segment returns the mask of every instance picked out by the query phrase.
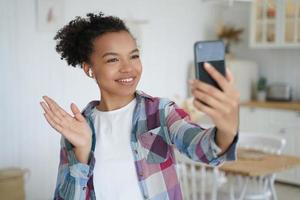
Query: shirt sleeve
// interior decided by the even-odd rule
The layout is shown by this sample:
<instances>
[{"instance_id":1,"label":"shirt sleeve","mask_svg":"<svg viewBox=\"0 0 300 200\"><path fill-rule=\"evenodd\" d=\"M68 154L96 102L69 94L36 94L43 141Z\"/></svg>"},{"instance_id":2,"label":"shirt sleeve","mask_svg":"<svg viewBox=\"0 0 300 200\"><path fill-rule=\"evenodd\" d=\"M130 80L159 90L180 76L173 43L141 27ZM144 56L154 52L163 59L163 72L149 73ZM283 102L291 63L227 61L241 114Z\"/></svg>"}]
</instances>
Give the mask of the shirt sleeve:
<instances>
[{"instance_id":1,"label":"shirt sleeve","mask_svg":"<svg viewBox=\"0 0 300 200\"><path fill-rule=\"evenodd\" d=\"M58 171L57 180L54 197L55 200L68 199L78 199L82 200L85 199L87 190L87 182L91 177L95 162L94 155L92 151L91 152L89 158L88 164L84 164L79 162L76 158L74 153L72 144L67 141L64 137L61 138L60 161Z\"/></svg>"},{"instance_id":2,"label":"shirt sleeve","mask_svg":"<svg viewBox=\"0 0 300 200\"><path fill-rule=\"evenodd\" d=\"M216 144L215 140L217 131L216 127L205 129L197 124L192 122L188 113L186 113L183 109L179 107L172 101L166 105L164 110L165 110L166 125L170 136L171 141L179 151L184 154L192 160L202 162L211 165L216 166L221 164L225 161L229 161L236 160L237 149L238 133L236 135L232 143L226 151L222 155L218 155L221 151L220 147Z\"/></svg>"}]
</instances>

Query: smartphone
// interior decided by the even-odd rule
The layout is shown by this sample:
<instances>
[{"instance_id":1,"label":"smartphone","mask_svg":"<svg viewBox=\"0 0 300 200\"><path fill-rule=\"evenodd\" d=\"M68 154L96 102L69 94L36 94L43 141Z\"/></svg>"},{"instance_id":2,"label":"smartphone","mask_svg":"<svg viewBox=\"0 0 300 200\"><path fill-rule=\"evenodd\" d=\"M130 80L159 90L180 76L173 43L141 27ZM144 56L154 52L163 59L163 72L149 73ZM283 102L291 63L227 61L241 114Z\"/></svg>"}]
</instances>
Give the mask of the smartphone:
<instances>
[{"instance_id":1,"label":"smartphone","mask_svg":"<svg viewBox=\"0 0 300 200\"><path fill-rule=\"evenodd\" d=\"M219 71L224 77L226 72L225 69L225 46L223 41L221 40L215 40L213 41L199 41L194 44L194 54L195 68L195 72L196 78L211 85L212 85L220 90L221 90L221 88L215 80L210 76L206 70L205 71L204 64L205 62L209 63L218 71Z\"/></svg>"}]
</instances>

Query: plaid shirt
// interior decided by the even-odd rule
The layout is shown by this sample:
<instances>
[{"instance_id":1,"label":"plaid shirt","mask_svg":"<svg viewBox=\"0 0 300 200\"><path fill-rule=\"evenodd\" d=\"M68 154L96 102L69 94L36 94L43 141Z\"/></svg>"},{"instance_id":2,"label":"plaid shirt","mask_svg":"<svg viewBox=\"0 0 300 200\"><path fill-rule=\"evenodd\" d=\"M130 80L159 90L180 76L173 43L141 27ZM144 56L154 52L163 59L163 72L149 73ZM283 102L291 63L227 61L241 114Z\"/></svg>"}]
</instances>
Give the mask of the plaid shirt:
<instances>
[{"instance_id":1,"label":"plaid shirt","mask_svg":"<svg viewBox=\"0 0 300 200\"><path fill-rule=\"evenodd\" d=\"M131 148L134 156L136 171L138 178L140 190L144 199L155 200L179 200L183 199L178 177L176 171L176 163L174 155L174 147L193 160L216 166L222 163L226 160L236 160L236 146L238 138L238 133L233 142L226 152L220 156L216 155L222 150L215 144L216 127L205 129L190 121L190 117L184 110L180 108L173 102L167 99L163 98L152 97L140 91L136 91L136 96L137 102L133 116L133 127L131 133ZM93 184L93 170L95 163L94 152L96 143L95 130L91 116L92 109L100 102L95 100L90 102L83 110L82 113L90 126L92 131L92 147L89 159L88 164L80 163L76 158L74 153L72 144L62 137L61 142L60 161L54 199L82 199L96 199Z\"/></svg>"}]
</instances>

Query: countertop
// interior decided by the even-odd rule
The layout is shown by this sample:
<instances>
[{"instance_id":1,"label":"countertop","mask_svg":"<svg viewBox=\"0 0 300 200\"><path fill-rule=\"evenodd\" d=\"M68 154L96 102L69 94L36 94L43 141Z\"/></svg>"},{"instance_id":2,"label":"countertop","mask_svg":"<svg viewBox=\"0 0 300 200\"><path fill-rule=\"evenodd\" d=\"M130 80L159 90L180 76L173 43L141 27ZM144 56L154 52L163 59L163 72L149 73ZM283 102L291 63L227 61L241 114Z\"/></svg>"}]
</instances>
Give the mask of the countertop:
<instances>
[{"instance_id":1,"label":"countertop","mask_svg":"<svg viewBox=\"0 0 300 200\"><path fill-rule=\"evenodd\" d=\"M240 104L241 106L254 107L264 108L279 109L294 111L300 111L300 101L282 102L264 101L265 102L256 101L252 100L254 101L242 102Z\"/></svg>"}]
</instances>

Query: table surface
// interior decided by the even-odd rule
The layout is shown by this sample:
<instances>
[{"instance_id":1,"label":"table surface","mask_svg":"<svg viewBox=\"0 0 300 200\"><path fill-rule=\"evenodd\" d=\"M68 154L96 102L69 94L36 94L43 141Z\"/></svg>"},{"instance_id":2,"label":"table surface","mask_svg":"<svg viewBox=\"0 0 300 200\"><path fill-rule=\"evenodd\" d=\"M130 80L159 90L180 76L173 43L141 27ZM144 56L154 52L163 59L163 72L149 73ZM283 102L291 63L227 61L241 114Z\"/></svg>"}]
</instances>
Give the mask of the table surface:
<instances>
[{"instance_id":1,"label":"table surface","mask_svg":"<svg viewBox=\"0 0 300 200\"><path fill-rule=\"evenodd\" d=\"M220 165L219 170L226 172L226 173L237 174L245 176L262 176L286 170L295 167L300 166L300 157L293 156L287 155L277 155L273 154L265 153L261 151L241 148L239 148L237 154L238 159L235 161L225 162L221 167Z\"/></svg>"}]
</instances>

